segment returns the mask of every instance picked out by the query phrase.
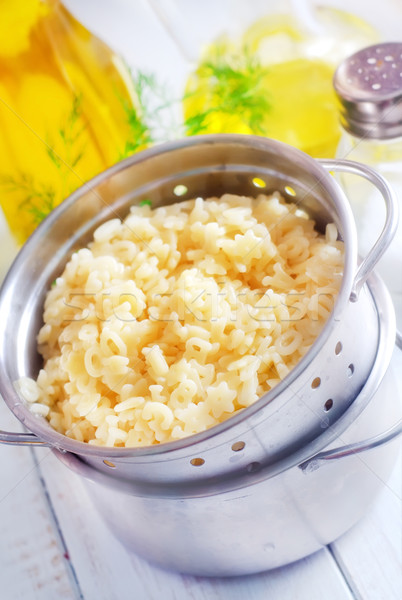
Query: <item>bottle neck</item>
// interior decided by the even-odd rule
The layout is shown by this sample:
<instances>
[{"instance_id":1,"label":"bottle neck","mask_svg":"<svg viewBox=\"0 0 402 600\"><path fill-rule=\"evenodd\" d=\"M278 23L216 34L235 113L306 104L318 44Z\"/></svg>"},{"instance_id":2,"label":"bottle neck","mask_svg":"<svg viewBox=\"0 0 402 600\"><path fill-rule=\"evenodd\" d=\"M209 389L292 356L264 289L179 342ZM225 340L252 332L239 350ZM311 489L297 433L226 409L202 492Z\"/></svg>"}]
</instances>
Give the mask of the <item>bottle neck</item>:
<instances>
[{"instance_id":1,"label":"bottle neck","mask_svg":"<svg viewBox=\"0 0 402 600\"><path fill-rule=\"evenodd\" d=\"M358 120L354 115L343 111L341 114L341 125L346 132L352 136L359 139L371 140L375 142L381 143L395 140L402 139L402 121L388 122L384 118L380 118L380 116L376 122Z\"/></svg>"},{"instance_id":2,"label":"bottle neck","mask_svg":"<svg viewBox=\"0 0 402 600\"><path fill-rule=\"evenodd\" d=\"M390 146L394 144L397 145L402 144L402 132L400 135L393 137L372 137L365 135L361 135L357 133L350 128L345 127L344 123L341 123L343 134L348 137L353 145L357 145L361 143L371 145L379 145Z\"/></svg>"}]
</instances>

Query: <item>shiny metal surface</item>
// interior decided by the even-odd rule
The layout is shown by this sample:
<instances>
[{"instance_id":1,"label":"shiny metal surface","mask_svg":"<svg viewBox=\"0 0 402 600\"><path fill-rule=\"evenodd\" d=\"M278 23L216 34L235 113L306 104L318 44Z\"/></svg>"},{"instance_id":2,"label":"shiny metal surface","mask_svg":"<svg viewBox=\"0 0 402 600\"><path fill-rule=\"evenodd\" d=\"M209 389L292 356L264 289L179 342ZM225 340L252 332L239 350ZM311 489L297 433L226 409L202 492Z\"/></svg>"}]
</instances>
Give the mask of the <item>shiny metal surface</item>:
<instances>
[{"instance_id":1,"label":"shiny metal surface","mask_svg":"<svg viewBox=\"0 0 402 600\"><path fill-rule=\"evenodd\" d=\"M390 442L402 435L402 420L399 420L396 424L386 431L372 438L343 446L327 451L320 453L299 466L304 471L309 471L314 470L325 464L326 461L335 460L371 450Z\"/></svg>"},{"instance_id":2,"label":"shiny metal surface","mask_svg":"<svg viewBox=\"0 0 402 600\"><path fill-rule=\"evenodd\" d=\"M311 554L340 536L361 518L389 476L399 450L395 442L366 453L363 458L354 456L329 463L317 470L305 473L295 465L276 475L244 488L191 498L178 496L163 498L157 496L143 497L120 489L120 482L101 473L69 453L59 456L61 461L85 479L86 487L90 497L112 532L128 549L165 568L181 572L205 576L224 576L248 574L279 567ZM392 412L395 390L394 385L388 375L371 401L370 412L360 417L339 441L354 439L370 432L370 426L379 418L382 427L390 416L383 410Z\"/></svg>"},{"instance_id":3,"label":"shiny metal surface","mask_svg":"<svg viewBox=\"0 0 402 600\"><path fill-rule=\"evenodd\" d=\"M394 344L394 322L386 316L389 297L382 283L374 278L371 285L379 307L381 331L377 358L367 382L351 406L335 424L312 442L286 458L258 471L244 469L243 478L237 478L235 487L219 479L213 479L203 487L160 485L156 490L141 488L136 483L101 473L76 456L54 451L60 461L86 479L88 494L114 534L131 550L166 568L199 575L239 575L275 568L306 556L334 540L357 522L388 478L398 452L396 441L379 445L364 453L326 462L320 469L300 469L320 453L376 435L396 422L402 415L401 399L397 397L394 374L388 367Z\"/></svg>"},{"instance_id":4,"label":"shiny metal surface","mask_svg":"<svg viewBox=\"0 0 402 600\"><path fill-rule=\"evenodd\" d=\"M50 444L39 439L36 435L32 433L14 432L7 432L0 429L0 442L4 444L11 445L25 446L44 447L51 447Z\"/></svg>"},{"instance_id":5,"label":"shiny metal surface","mask_svg":"<svg viewBox=\"0 0 402 600\"><path fill-rule=\"evenodd\" d=\"M236 135L214 135L197 137L159 146L136 155L113 167L84 186L51 213L24 246L10 270L0 293L0 390L7 404L24 425L46 443L82 456L98 469L150 485L163 481L194 483L203 477L202 470L189 462L195 458L202 458L209 467L209 477L232 478L253 464L271 464L314 439L339 419L359 393L371 371L377 355L379 332L378 311L368 286L363 286L357 302L349 302L357 272L356 233L349 205L339 186L317 161L289 146L264 138ZM140 202L146 196L156 206L179 201L174 191L177 184L185 185L188 191L180 200L201 195L205 197L228 192L251 195L258 193L253 183L255 176L266 181L265 191L279 190L287 197L286 187L291 186L297 196L291 196L316 219L318 227L323 230L328 221L335 222L341 237L345 240L345 266L342 286L331 317L310 351L276 388L253 405L216 427L180 441L146 448L101 448L75 441L54 431L45 420L31 414L14 389L14 382L24 375L35 376L41 364L36 348L36 335L42 323L42 308L46 290L61 271L74 250L88 243L94 229L111 217L126 215L131 204ZM246 444L247 452L235 454L231 445L240 441ZM312 388L312 381L319 376L321 382L318 388ZM324 409L329 398L332 402L331 410ZM343 348L338 355L335 350L339 343ZM364 332L365 344L359 343ZM389 240L382 238L383 246Z\"/></svg>"},{"instance_id":6,"label":"shiny metal surface","mask_svg":"<svg viewBox=\"0 0 402 600\"><path fill-rule=\"evenodd\" d=\"M357 52L343 61L334 74L334 86L341 105L341 122L344 128L353 135L364 138L389 139L402 136L402 42L387 42L365 48Z\"/></svg>"},{"instance_id":7,"label":"shiny metal surface","mask_svg":"<svg viewBox=\"0 0 402 600\"><path fill-rule=\"evenodd\" d=\"M341 159L335 160L322 160L318 161L328 170L354 174L362 177L366 179L376 187L382 196L385 203L386 211L386 219L380 235L378 239L366 257L364 257L358 268L353 284L350 298L353 302L357 300L360 290L377 263L383 255L396 233L399 219L398 210L398 203L393 190L384 177L377 173L371 168L363 164Z\"/></svg>"}]
</instances>

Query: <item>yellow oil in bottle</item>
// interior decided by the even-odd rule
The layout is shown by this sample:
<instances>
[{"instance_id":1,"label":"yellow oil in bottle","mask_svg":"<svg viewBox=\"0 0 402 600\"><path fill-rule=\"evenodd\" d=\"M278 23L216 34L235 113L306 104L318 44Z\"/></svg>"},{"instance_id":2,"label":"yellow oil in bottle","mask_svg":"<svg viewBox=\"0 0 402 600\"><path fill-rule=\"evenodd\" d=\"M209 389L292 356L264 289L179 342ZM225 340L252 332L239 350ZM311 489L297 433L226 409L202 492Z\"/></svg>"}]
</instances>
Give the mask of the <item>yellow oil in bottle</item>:
<instances>
[{"instance_id":1,"label":"yellow oil in bottle","mask_svg":"<svg viewBox=\"0 0 402 600\"><path fill-rule=\"evenodd\" d=\"M0 203L12 231L21 244L43 218L68 195L90 178L132 151L146 146L147 135L139 120L136 97L127 72L109 48L77 22L58 0L3 0L0 5ZM133 119L138 131L132 131Z\"/></svg>"},{"instance_id":2,"label":"yellow oil in bottle","mask_svg":"<svg viewBox=\"0 0 402 600\"><path fill-rule=\"evenodd\" d=\"M335 155L340 136L338 108L332 85L332 78L338 59L349 52L351 39L355 39L357 45L363 45L377 39L377 33L364 22L351 15L334 10L320 14L320 29L313 34L302 28L295 18L284 15L266 17L253 24L240 40L221 38L207 48L197 68L188 78L183 104L186 130L188 135L203 133L238 133L263 135L291 144L315 157ZM332 38L326 34L328 23L332 26Z\"/></svg>"}]
</instances>

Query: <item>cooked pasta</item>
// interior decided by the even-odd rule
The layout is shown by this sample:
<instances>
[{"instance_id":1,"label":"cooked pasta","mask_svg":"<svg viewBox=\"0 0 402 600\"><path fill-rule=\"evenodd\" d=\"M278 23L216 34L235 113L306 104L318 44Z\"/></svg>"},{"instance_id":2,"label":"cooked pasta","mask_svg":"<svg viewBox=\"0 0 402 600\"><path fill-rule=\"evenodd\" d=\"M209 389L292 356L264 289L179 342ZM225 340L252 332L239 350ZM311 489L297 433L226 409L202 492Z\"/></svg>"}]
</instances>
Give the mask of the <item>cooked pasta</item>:
<instances>
[{"instance_id":1,"label":"cooked pasta","mask_svg":"<svg viewBox=\"0 0 402 600\"><path fill-rule=\"evenodd\" d=\"M38 344L45 361L36 381L25 378L20 381L20 392L36 414L45 416L56 430L77 440L103 446L133 447L177 440L212 427L253 403L283 379L312 345L331 312L341 282L343 267L343 243L338 241L335 224L328 224L325 236L317 232L311 219L294 204L285 202L279 193L251 198L225 194L221 198L197 199L154 209L147 206L134 206L125 220L113 219L98 227L89 246L74 253L46 296L43 325L38 336Z\"/></svg>"}]
</instances>

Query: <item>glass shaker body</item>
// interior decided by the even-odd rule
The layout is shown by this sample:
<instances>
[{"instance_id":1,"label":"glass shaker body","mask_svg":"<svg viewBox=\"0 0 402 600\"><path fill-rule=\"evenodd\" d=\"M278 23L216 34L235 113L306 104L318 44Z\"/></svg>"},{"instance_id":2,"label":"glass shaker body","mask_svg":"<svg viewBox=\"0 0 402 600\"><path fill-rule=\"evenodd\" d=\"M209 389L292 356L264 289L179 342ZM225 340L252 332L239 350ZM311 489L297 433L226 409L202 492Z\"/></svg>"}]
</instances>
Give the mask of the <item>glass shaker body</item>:
<instances>
[{"instance_id":1,"label":"glass shaker body","mask_svg":"<svg viewBox=\"0 0 402 600\"><path fill-rule=\"evenodd\" d=\"M396 194L399 205L399 213L402 214L402 137L389 140L360 139L344 131L337 152L337 157L364 163L372 167L383 176L390 183ZM365 256L376 241L385 221L385 208L383 200L378 190L369 183L356 176L343 173L340 177L340 182L350 202L357 226L360 255ZM402 222L400 218L396 234L385 254L380 261L376 269L384 280L393 297L397 313L402 316Z\"/></svg>"},{"instance_id":2,"label":"glass shaker body","mask_svg":"<svg viewBox=\"0 0 402 600\"><path fill-rule=\"evenodd\" d=\"M399 213L402 214L402 42L387 42L365 48L350 56L339 65L334 77L334 85L339 101L341 123L344 129L336 154L338 158L347 159L365 164L373 168L383 176L393 188L399 204ZM357 227L360 253L363 257L374 245L385 222L385 206L379 192L369 183L354 175L342 174L338 179L344 189L353 211ZM390 291L394 301L399 329L402 325L402 219L400 219L396 234L375 270L381 275Z\"/></svg>"}]
</instances>

